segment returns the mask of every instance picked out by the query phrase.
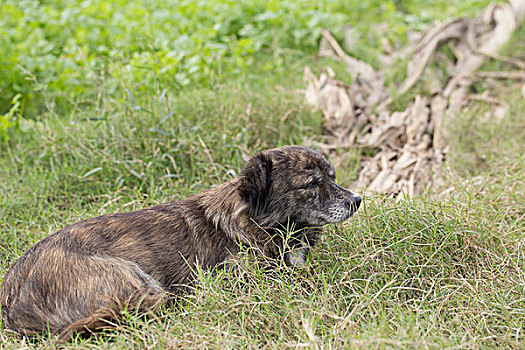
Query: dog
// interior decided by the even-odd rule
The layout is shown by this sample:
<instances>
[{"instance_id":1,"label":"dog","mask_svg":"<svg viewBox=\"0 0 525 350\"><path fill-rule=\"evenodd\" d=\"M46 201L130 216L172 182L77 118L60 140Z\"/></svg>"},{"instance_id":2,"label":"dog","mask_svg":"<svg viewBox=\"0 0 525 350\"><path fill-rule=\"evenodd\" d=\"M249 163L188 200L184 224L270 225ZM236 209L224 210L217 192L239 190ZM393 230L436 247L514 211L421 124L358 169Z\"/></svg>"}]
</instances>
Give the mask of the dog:
<instances>
[{"instance_id":1,"label":"dog","mask_svg":"<svg viewBox=\"0 0 525 350\"><path fill-rule=\"evenodd\" d=\"M263 151L249 160L239 176L219 186L191 196L181 201L165 203L133 212L106 215L88 219L62 229L37 243L18 259L4 277L0 290L0 305L4 323L7 328L24 335L41 335L47 331L65 342L75 333L90 333L107 325L107 321L117 319L123 309L138 311L156 311L173 294L178 294L195 279L195 269L197 265L206 270L219 269L243 247L248 247L263 256L277 259L284 256L284 263L294 266L304 266L310 248L317 240L324 225L344 221L353 215L360 206L361 198L335 183L335 170L322 155L308 148L297 146L286 146ZM292 223L294 227L293 238L286 240L283 228Z\"/></svg>"}]
</instances>

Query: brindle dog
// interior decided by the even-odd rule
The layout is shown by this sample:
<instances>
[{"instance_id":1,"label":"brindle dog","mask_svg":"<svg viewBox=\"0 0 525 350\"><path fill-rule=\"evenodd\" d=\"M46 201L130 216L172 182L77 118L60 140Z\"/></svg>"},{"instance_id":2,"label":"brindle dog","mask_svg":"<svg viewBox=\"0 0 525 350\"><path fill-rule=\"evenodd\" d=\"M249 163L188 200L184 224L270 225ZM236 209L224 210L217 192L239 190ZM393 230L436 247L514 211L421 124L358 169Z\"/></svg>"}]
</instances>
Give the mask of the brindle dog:
<instances>
[{"instance_id":1,"label":"brindle dog","mask_svg":"<svg viewBox=\"0 0 525 350\"><path fill-rule=\"evenodd\" d=\"M293 222L295 228L290 250L284 253L284 261L290 265L303 265L310 246L314 245L324 225L343 221L354 215L362 199L335 183L335 170L322 155L310 149L297 146L286 146L261 152L249 161L239 176L219 186L191 196L184 200L162 204L134 212L108 215L85 220L62 229L39 242L18 259L5 276L0 291L0 302L4 324L9 328L24 335L37 335L47 331L63 340L68 340L74 332L89 332L105 326L108 320L117 318L122 309L141 311L157 309L169 293L177 293L194 280L195 265L207 270L221 266L245 245L265 256L278 258L285 248L282 227Z\"/></svg>"}]
</instances>

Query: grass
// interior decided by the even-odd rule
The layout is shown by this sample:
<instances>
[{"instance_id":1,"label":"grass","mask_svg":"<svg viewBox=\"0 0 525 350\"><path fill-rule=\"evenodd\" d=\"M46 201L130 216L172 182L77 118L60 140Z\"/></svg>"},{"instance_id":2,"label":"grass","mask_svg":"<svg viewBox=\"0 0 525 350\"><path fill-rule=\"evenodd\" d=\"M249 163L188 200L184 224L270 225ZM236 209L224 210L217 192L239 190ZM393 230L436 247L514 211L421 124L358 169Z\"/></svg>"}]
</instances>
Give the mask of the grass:
<instances>
[{"instance_id":1,"label":"grass","mask_svg":"<svg viewBox=\"0 0 525 350\"><path fill-rule=\"evenodd\" d=\"M449 191L444 195L394 201L364 193L364 205L352 221L328 227L319 245L313 251L306 269L279 267L269 271L265 263L245 254L239 256L237 268L213 276L202 271L193 290L149 320L132 314L117 329L89 339L76 339L64 348L158 348L437 348L523 348L525 325L525 261L523 256L525 237L525 103L518 86L504 81L490 84L490 92L510 105L509 113L497 123L484 115L490 107L478 102L449 122ZM251 70L210 84L178 90L159 83L135 88L142 83L118 80L118 93L107 93L102 86L89 91L95 99L72 98L65 113L51 102L37 115L20 120L20 126L0 148L0 277L28 247L58 229L79 220L101 214L139 209L153 204L181 198L227 180L239 172L244 163L243 155L252 155L260 149L287 144L301 144L321 136L320 118L303 105L301 71L306 64L320 67L309 54L294 51L289 55L283 55L276 71L263 70L266 61L275 61L276 55L260 55ZM45 339L26 339L0 330L0 348L40 348L46 345ZM523 54L523 25L504 54L518 57ZM339 168L338 177L342 185L350 186L356 175ZM510 68L492 61L483 68L489 70ZM485 90L489 83L479 80L474 89Z\"/></svg>"}]
</instances>

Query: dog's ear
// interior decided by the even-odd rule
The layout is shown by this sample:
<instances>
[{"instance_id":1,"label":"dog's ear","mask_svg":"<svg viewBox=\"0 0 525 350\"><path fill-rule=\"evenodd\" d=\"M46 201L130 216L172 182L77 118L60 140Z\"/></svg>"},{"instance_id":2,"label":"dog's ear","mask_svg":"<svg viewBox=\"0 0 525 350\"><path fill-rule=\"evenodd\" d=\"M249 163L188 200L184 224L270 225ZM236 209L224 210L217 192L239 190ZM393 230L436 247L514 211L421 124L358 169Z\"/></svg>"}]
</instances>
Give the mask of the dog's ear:
<instances>
[{"instance_id":1,"label":"dog's ear","mask_svg":"<svg viewBox=\"0 0 525 350\"><path fill-rule=\"evenodd\" d=\"M241 182L238 189L243 200L250 204L252 215L257 215L265 210L269 197L271 185L270 175L272 168L272 160L267 156L260 153L248 161L247 164L241 173Z\"/></svg>"}]
</instances>

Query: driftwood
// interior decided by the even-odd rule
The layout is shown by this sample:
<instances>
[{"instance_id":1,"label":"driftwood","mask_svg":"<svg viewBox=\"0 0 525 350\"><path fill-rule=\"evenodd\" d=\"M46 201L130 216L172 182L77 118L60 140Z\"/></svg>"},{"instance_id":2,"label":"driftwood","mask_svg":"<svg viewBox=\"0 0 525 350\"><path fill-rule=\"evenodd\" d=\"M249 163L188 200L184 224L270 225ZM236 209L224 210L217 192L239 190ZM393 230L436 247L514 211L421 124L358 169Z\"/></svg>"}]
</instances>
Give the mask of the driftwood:
<instances>
[{"instance_id":1,"label":"driftwood","mask_svg":"<svg viewBox=\"0 0 525 350\"><path fill-rule=\"evenodd\" d=\"M307 83L306 96L307 102L322 112L324 119L325 145L317 145L327 153L355 145L376 152L373 157L361 157L361 167L357 187L394 196L402 192L410 196L440 187L443 181L440 173L447 154L444 118L452 116L471 100L479 100L498 105L500 114L505 112L505 104L491 98L487 95L467 95L467 88L473 79L482 77L493 78L524 79L523 62L516 59L504 58L521 71L511 72L475 73L487 58L498 58L498 51L506 43L525 15L525 0L512 0L504 4L491 4L474 19L461 18L454 19L445 23L434 23L413 42L397 50L390 50L391 57L384 56L380 59L386 65L400 58L412 57L407 66L407 77L396 91L389 91L384 85L384 74L371 66L346 54L329 31L322 32L319 55L343 61L354 79L348 85L336 80L334 72L329 68L318 77L306 66L304 76ZM438 52L439 47L446 43L451 47L457 60L448 66L449 77L443 85L437 79L428 93L430 97L416 96L404 111L391 113L388 109L392 95L400 95L408 92L428 69L429 64ZM348 46L352 41L345 37Z\"/></svg>"}]
</instances>

